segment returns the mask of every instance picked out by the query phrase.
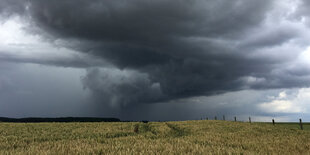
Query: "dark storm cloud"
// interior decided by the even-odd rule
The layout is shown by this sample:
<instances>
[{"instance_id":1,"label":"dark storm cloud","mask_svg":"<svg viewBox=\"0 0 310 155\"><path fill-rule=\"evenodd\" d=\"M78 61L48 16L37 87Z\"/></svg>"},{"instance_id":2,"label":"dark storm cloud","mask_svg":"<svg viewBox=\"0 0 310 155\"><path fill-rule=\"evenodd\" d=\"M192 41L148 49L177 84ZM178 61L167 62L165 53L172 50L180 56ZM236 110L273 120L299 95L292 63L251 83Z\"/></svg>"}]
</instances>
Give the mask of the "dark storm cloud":
<instances>
[{"instance_id":1,"label":"dark storm cloud","mask_svg":"<svg viewBox=\"0 0 310 155\"><path fill-rule=\"evenodd\" d=\"M298 87L309 86L310 81L298 75L285 76L296 72L281 70L287 62L293 62L299 53L290 51L284 51L279 47L288 43L301 35L296 27L283 25L266 27L271 11L276 8L273 1L267 0L240 0L234 1L220 0L216 1L208 0L177 0L173 1L161 0L128 0L110 1L96 0L86 1L82 0L50 1L29 1L25 4L28 8L23 15L31 20L34 29L29 28L31 32L42 33L41 35L55 39L79 42L65 45L76 50L96 56L114 65L119 69L88 69L88 74L82 80L85 88L89 89L104 102L120 104L124 106L136 103L149 103L202 95L207 95L251 88L260 89ZM275 72L279 67L280 71Z\"/></svg>"},{"instance_id":2,"label":"dark storm cloud","mask_svg":"<svg viewBox=\"0 0 310 155\"><path fill-rule=\"evenodd\" d=\"M201 1L193 0L187 1L183 0L171 1L166 1L162 0L154 1L147 0L147 1L140 0L128 1L124 0L118 1L104 1L98 0L84 1L81 0L77 1L31 1L30 9L31 15L38 24L48 30L65 37L74 37L98 40L114 41L118 42L122 41L135 42L135 41L148 43L149 40L151 44L157 43L155 41L167 41L172 39L168 37L210 36L227 35L231 33L236 33L252 25L256 25L263 19L266 9L271 4L267 0L259 1L249 0L251 1L236 1L238 2L219 0L221 1Z\"/></svg>"}]
</instances>

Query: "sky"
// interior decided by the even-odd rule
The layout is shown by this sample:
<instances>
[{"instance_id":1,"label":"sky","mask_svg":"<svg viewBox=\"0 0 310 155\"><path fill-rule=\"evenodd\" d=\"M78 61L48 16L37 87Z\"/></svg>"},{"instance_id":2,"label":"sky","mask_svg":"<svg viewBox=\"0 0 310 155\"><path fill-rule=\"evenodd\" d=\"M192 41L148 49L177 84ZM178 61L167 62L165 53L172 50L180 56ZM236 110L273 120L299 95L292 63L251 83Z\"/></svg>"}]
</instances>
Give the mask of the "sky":
<instances>
[{"instance_id":1,"label":"sky","mask_svg":"<svg viewBox=\"0 0 310 155\"><path fill-rule=\"evenodd\" d=\"M202 119L226 116L231 121L235 115L238 120L246 121L249 116L255 121L270 121L274 118L278 121L296 121L300 118L310 122L310 2L306 0L237 0L233 1L221 0L116 0L112 1L102 0L66 0L62 1L36 0L0 0L0 116L5 117L115 117L125 120L181 120Z\"/></svg>"}]
</instances>

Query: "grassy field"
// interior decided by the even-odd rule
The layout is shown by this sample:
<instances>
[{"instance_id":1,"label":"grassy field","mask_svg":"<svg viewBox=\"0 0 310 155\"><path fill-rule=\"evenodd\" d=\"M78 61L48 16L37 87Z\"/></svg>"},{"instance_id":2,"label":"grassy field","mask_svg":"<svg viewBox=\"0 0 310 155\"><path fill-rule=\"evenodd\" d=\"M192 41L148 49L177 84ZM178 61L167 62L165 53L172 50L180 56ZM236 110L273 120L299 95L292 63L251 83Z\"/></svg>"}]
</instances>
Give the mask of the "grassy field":
<instances>
[{"instance_id":1,"label":"grassy field","mask_svg":"<svg viewBox=\"0 0 310 155\"><path fill-rule=\"evenodd\" d=\"M135 122L117 123L0 123L0 154L228 154L226 153L239 154L310 154L310 124L303 125L306 130L300 130L298 124L286 123L273 125L269 123L249 123L222 121L203 121L162 122L140 123ZM138 132L134 132L134 128L138 128Z\"/></svg>"}]
</instances>

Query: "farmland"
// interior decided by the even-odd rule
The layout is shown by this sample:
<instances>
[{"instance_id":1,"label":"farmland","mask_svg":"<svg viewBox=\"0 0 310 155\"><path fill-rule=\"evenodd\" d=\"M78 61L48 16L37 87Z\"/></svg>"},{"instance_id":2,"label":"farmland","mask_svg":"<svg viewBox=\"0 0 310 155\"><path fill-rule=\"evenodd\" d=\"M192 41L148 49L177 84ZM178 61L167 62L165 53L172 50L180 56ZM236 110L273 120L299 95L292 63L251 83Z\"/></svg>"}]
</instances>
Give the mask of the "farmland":
<instances>
[{"instance_id":1,"label":"farmland","mask_svg":"<svg viewBox=\"0 0 310 155\"><path fill-rule=\"evenodd\" d=\"M199 121L161 122L151 122L147 123L133 122L119 122L81 123L0 123L0 154L117 154L181 154L224 154L228 153L263 154L271 153L282 154L310 154L310 124L304 124L304 130L300 130L298 124L290 123L281 123L274 126L270 123L253 123L205 120Z\"/></svg>"}]
</instances>

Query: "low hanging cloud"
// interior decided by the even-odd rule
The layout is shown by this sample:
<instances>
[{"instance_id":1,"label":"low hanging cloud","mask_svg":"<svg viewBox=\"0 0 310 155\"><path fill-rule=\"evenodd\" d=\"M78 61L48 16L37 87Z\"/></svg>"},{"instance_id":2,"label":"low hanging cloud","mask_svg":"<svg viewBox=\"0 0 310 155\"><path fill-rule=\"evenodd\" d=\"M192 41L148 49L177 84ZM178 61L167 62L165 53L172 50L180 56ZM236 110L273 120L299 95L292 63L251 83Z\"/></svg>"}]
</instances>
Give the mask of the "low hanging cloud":
<instances>
[{"instance_id":1,"label":"low hanging cloud","mask_svg":"<svg viewBox=\"0 0 310 155\"><path fill-rule=\"evenodd\" d=\"M310 29L307 23L308 18L306 8L306 1L295 1L245 0L231 1L221 0L217 1L207 0L178 0L174 1L158 0L107 1L97 0L85 1L81 0L51 1L44 0L38 1L30 0L26 2L3 0L1 5L9 6L1 12L3 16L16 15L26 19L30 26L25 29L30 33L37 34L51 42L62 40L61 46L99 59L106 63L84 63L78 66L74 61L64 64L54 62L49 64L87 68L87 74L82 80L84 87L92 91L95 96L104 103L123 107L144 103L160 102L197 96L205 96L239 90L306 87L310 86L310 78L309 64L303 62L310 60L308 48L309 44Z\"/></svg>"},{"instance_id":2,"label":"low hanging cloud","mask_svg":"<svg viewBox=\"0 0 310 155\"><path fill-rule=\"evenodd\" d=\"M162 94L159 83L152 83L147 74L143 74L135 71L126 70L106 69L91 68L87 70L87 76L82 79L85 88L92 90L95 96L101 99L100 102L109 103L112 107L127 106L127 104L140 103L147 103L157 101L164 98L164 94Z\"/></svg>"}]
</instances>

